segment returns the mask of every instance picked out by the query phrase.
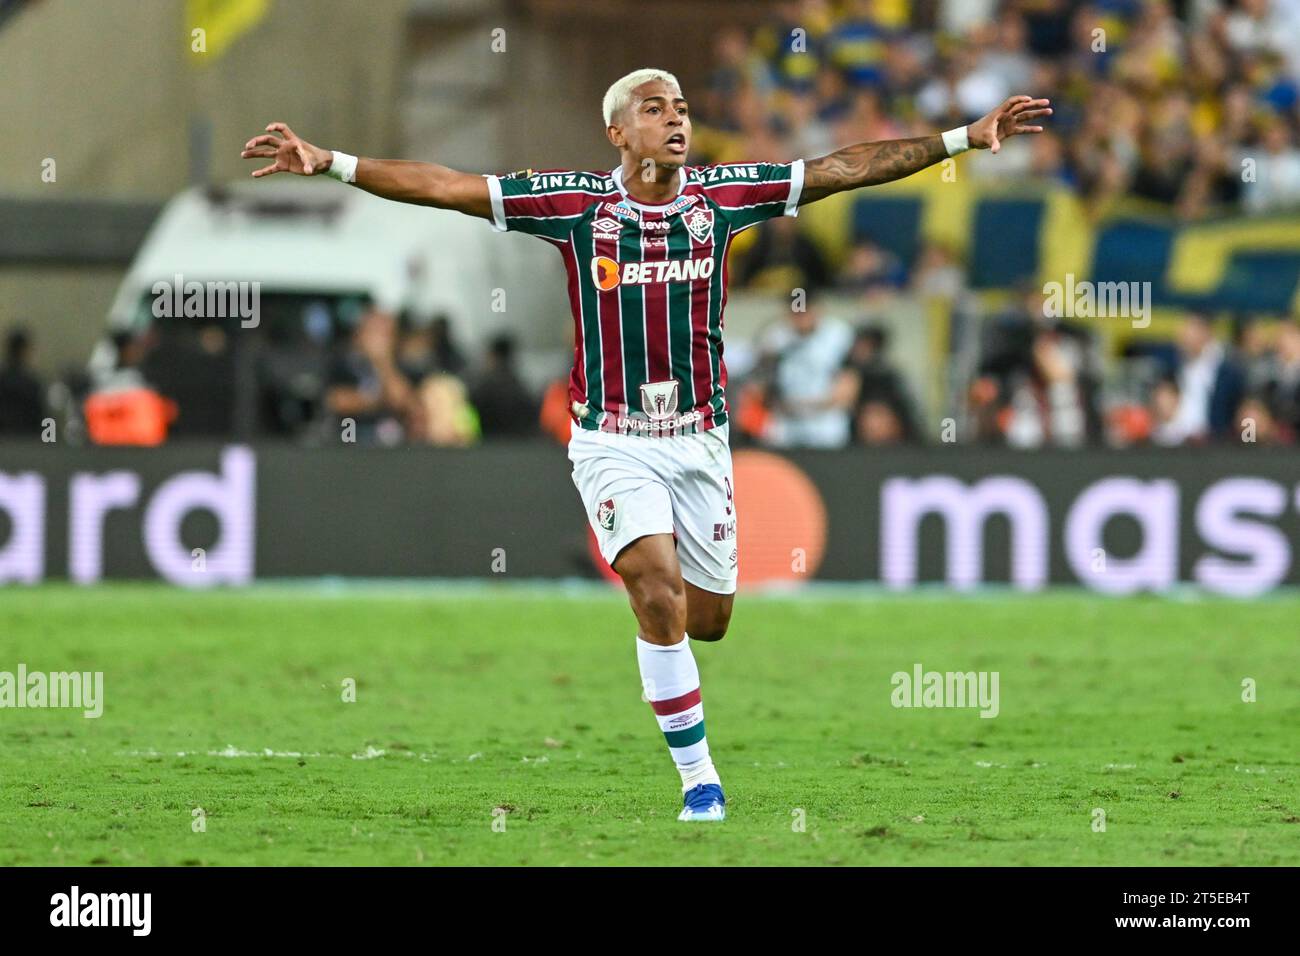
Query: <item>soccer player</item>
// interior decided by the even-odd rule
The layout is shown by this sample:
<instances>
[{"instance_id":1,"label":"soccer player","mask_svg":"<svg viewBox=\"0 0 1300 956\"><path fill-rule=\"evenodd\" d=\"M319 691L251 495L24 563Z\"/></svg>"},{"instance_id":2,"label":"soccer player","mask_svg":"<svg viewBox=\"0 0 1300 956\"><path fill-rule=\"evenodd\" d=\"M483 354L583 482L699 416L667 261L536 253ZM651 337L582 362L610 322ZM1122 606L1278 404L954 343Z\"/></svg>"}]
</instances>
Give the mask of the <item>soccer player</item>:
<instances>
[{"instance_id":1,"label":"soccer player","mask_svg":"<svg viewBox=\"0 0 1300 956\"><path fill-rule=\"evenodd\" d=\"M526 171L497 176L462 173L437 164L358 157L313 146L280 121L246 143L242 157L272 160L253 174L254 178L281 172L331 176L387 199L449 209L485 219L498 231L523 231L553 245L563 259L576 335L570 383L573 477L603 555L623 580L638 624L636 647L642 684L681 777L684 797L680 820L723 820L725 798L705 737L699 677L689 640L718 641L727 633L737 579L736 529L722 331L727 288L726 255L733 236L771 217L797 215L799 207L838 192L900 179L970 148L998 148L1011 135L1042 132L1035 121L1051 113L1048 100L1015 95L977 122L942 134L851 145L818 159L687 166L692 120L676 77L662 70L640 69L614 82L603 98L603 117L608 139L620 155L612 171Z\"/></svg>"}]
</instances>

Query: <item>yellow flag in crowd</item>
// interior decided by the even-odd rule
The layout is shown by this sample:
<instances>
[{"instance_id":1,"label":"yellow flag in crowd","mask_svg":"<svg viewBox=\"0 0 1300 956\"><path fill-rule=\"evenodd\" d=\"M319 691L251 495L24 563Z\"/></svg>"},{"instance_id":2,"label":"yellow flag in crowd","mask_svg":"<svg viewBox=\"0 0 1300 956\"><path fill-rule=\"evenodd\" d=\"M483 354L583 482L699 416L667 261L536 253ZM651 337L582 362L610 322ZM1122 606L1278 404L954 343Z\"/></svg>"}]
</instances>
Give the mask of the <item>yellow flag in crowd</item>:
<instances>
[{"instance_id":1,"label":"yellow flag in crowd","mask_svg":"<svg viewBox=\"0 0 1300 956\"><path fill-rule=\"evenodd\" d=\"M264 18L272 0L186 0L186 28L190 36L192 53L197 55L193 58L198 64L207 58L219 58L239 36L256 26Z\"/></svg>"}]
</instances>

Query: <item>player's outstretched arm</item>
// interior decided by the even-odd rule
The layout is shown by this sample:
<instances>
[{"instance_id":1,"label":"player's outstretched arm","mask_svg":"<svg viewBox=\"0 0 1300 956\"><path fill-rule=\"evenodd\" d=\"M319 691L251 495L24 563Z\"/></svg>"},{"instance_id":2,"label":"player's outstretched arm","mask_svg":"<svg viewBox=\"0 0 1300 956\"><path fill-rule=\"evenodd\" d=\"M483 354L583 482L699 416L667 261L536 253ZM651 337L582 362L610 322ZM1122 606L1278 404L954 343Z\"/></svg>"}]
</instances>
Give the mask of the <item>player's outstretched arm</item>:
<instances>
[{"instance_id":1,"label":"player's outstretched arm","mask_svg":"<svg viewBox=\"0 0 1300 956\"><path fill-rule=\"evenodd\" d=\"M357 159L353 182L359 187L371 193L391 200L448 209L487 219L493 218L487 180L479 175L464 173L440 165L411 161L362 158ZM261 177L280 172L309 176L330 172L334 159L333 151L317 147L301 139L284 123L277 122L267 125L267 133L252 138L245 145L240 157L247 159L262 158L273 160L270 164L253 171L252 177Z\"/></svg>"},{"instance_id":2,"label":"player's outstretched arm","mask_svg":"<svg viewBox=\"0 0 1300 956\"><path fill-rule=\"evenodd\" d=\"M884 183L903 178L934 164L951 155L944 135L936 134L930 136L856 144L836 151L823 157L805 162L804 182L800 205L815 201L837 192ZM1031 125L1033 120L1050 115L1049 100L1020 95L1011 97L990 113L965 128L967 147L999 151L1001 141L1013 135L1042 132L1043 126Z\"/></svg>"}]
</instances>

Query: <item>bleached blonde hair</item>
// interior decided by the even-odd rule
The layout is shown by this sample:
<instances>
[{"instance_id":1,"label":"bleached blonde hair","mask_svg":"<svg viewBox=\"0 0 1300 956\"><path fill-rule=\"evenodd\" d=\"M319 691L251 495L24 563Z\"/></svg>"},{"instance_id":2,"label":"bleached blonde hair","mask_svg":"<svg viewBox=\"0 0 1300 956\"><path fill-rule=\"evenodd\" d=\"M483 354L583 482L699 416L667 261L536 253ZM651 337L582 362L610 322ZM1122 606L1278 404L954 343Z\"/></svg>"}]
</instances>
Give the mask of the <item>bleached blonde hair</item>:
<instances>
[{"instance_id":1,"label":"bleached blonde hair","mask_svg":"<svg viewBox=\"0 0 1300 956\"><path fill-rule=\"evenodd\" d=\"M644 68L633 71L614 82L608 89L603 98L603 116L607 127L611 125L614 117L630 105L634 89L644 83L654 80L661 80L676 88L680 92L681 88L677 78L667 71L649 68Z\"/></svg>"}]
</instances>

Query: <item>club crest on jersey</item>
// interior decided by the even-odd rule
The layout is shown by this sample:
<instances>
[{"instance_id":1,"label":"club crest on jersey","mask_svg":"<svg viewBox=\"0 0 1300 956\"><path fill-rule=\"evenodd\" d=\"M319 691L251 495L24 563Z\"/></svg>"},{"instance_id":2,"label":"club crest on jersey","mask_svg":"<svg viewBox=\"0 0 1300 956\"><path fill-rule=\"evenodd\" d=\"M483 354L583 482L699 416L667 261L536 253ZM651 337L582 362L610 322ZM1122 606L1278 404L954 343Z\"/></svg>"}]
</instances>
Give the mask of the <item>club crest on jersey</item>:
<instances>
[{"instance_id":1,"label":"club crest on jersey","mask_svg":"<svg viewBox=\"0 0 1300 956\"><path fill-rule=\"evenodd\" d=\"M593 239L602 240L618 240L621 228L621 223L614 219L603 215L592 222L592 231Z\"/></svg>"},{"instance_id":2,"label":"club crest on jersey","mask_svg":"<svg viewBox=\"0 0 1300 956\"><path fill-rule=\"evenodd\" d=\"M695 239L700 242L706 241L712 233L714 225L713 211L709 209L697 209L685 217L686 228Z\"/></svg>"},{"instance_id":3,"label":"club crest on jersey","mask_svg":"<svg viewBox=\"0 0 1300 956\"><path fill-rule=\"evenodd\" d=\"M618 514L614 499L610 498L599 503L596 515L597 523L604 531L612 533L616 530L618 522Z\"/></svg>"},{"instance_id":4,"label":"club crest on jersey","mask_svg":"<svg viewBox=\"0 0 1300 956\"><path fill-rule=\"evenodd\" d=\"M679 387L676 379L662 382L646 383L640 385L642 408L651 421L663 421L675 414L679 405Z\"/></svg>"}]
</instances>

